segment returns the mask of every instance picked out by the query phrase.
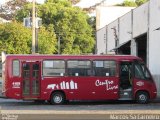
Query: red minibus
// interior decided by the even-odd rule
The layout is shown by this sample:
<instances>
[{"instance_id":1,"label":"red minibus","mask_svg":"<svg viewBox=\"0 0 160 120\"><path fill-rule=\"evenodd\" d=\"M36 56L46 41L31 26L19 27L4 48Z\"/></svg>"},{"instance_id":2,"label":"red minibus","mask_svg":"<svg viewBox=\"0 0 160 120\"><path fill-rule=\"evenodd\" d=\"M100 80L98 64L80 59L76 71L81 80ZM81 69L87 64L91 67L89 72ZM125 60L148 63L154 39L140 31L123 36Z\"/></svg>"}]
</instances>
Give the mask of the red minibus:
<instances>
[{"instance_id":1,"label":"red minibus","mask_svg":"<svg viewBox=\"0 0 160 120\"><path fill-rule=\"evenodd\" d=\"M2 82L3 89L2 92L5 97L8 98L27 100L46 100L53 104L62 104L66 101L77 100L94 100L98 101L105 100L135 100L139 103L146 103L150 100L156 98L157 93L156 86L152 77L149 71L143 62L140 58L134 56L114 55L7 55L3 55L2 66L3 81Z\"/></svg>"}]
</instances>

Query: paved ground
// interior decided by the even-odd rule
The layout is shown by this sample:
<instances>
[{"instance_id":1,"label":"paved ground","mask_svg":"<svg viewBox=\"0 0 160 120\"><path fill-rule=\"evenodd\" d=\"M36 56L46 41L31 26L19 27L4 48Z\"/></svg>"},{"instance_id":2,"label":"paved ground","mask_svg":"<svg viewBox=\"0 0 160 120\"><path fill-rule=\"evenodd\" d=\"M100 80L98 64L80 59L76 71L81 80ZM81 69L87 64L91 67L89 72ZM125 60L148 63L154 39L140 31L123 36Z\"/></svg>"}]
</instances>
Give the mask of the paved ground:
<instances>
[{"instance_id":1,"label":"paved ground","mask_svg":"<svg viewBox=\"0 0 160 120\"><path fill-rule=\"evenodd\" d=\"M36 103L32 101L24 101L20 100L4 99L0 98L0 104L1 110L61 110L66 111L70 110L74 111L85 110L101 110L105 111L110 110L160 110L160 100L156 101L153 101L148 104L138 104L132 101L114 101L96 102L71 102L65 105L51 105L48 103L47 102L43 103Z\"/></svg>"},{"instance_id":2,"label":"paved ground","mask_svg":"<svg viewBox=\"0 0 160 120\"><path fill-rule=\"evenodd\" d=\"M157 115L158 113L158 116L153 116L160 119L160 101L152 101L151 103L147 104L138 104L134 102L128 101L116 101L96 102L72 102L66 105L51 105L47 102L43 103L36 103L32 101L24 101L18 100L4 99L0 98L0 102L1 112L3 120L6 116L10 117L14 117L18 116L18 120L24 119L25 120L45 120L43 119L49 120L53 119L60 120L65 120L63 119L72 120L98 120L117 119L114 117L116 117L120 120L122 116L125 119L131 119L135 118L138 119L139 115L147 114L152 115ZM16 116L11 116L11 115L15 115ZM117 117L117 113L119 116Z\"/></svg>"},{"instance_id":3,"label":"paved ground","mask_svg":"<svg viewBox=\"0 0 160 120\"><path fill-rule=\"evenodd\" d=\"M148 104L138 104L132 101L118 101L88 102L71 102L65 105L51 105L47 102L43 103L36 103L33 101L27 101L8 99L0 98L0 120L113 120L117 120L121 119L126 120L130 119L133 120L137 120L142 118L144 120L145 118L148 120L155 119L160 120L160 100L152 101Z\"/></svg>"}]
</instances>

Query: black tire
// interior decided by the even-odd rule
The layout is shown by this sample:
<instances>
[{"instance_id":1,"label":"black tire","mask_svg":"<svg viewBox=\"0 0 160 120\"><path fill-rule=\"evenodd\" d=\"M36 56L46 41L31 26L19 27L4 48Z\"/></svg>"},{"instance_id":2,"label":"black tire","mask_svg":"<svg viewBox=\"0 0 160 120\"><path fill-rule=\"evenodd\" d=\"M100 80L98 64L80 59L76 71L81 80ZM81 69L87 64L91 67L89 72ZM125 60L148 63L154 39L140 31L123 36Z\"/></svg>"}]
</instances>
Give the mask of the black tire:
<instances>
[{"instance_id":1,"label":"black tire","mask_svg":"<svg viewBox=\"0 0 160 120\"><path fill-rule=\"evenodd\" d=\"M147 104L149 101L149 96L147 92L141 91L136 94L136 99L137 103L143 104Z\"/></svg>"},{"instance_id":2,"label":"black tire","mask_svg":"<svg viewBox=\"0 0 160 120\"><path fill-rule=\"evenodd\" d=\"M50 100L50 103L55 105L59 105L64 104L65 100L65 95L61 92L56 92L52 93Z\"/></svg>"},{"instance_id":3,"label":"black tire","mask_svg":"<svg viewBox=\"0 0 160 120\"><path fill-rule=\"evenodd\" d=\"M51 104L51 101L49 100L46 101L50 104Z\"/></svg>"}]
</instances>

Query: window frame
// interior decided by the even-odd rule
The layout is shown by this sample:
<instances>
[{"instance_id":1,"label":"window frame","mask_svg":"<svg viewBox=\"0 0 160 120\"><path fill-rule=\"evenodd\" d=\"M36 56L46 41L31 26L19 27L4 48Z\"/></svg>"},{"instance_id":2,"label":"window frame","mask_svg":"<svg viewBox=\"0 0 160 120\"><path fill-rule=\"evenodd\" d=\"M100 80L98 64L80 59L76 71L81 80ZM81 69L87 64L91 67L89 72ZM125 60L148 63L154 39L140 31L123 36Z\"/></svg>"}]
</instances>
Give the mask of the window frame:
<instances>
[{"instance_id":1,"label":"window frame","mask_svg":"<svg viewBox=\"0 0 160 120\"><path fill-rule=\"evenodd\" d=\"M42 62L42 76L45 77L62 77L66 76L66 61L63 59L44 59ZM64 71L63 76L61 75L44 75L44 63L43 65L44 61L64 61ZM56 67L56 69L57 69L57 68Z\"/></svg>"},{"instance_id":2,"label":"window frame","mask_svg":"<svg viewBox=\"0 0 160 120\"><path fill-rule=\"evenodd\" d=\"M134 63L134 78L144 80L150 80L148 81L152 80L152 77L150 72L146 66L145 63L144 63L141 61L135 60ZM136 77L135 72L135 65L138 64L139 65L141 70L144 77L144 78L145 79L141 78ZM150 77L148 79L145 75L142 67L142 63L145 67L145 68L147 71Z\"/></svg>"},{"instance_id":3,"label":"window frame","mask_svg":"<svg viewBox=\"0 0 160 120\"><path fill-rule=\"evenodd\" d=\"M19 77L21 73L20 72L20 60L18 59L13 59L12 62L12 76L15 77ZM14 71L14 61L18 61L19 65L18 63L18 74L16 76L14 73L15 69Z\"/></svg>"},{"instance_id":4,"label":"window frame","mask_svg":"<svg viewBox=\"0 0 160 120\"><path fill-rule=\"evenodd\" d=\"M72 77L90 77L93 76L93 71L92 67L93 69L92 60L88 59L69 59L67 60L66 61L66 72L67 76ZM68 65L68 61L89 61L90 63L90 68L89 68L91 72L91 74L86 76L82 76L78 75L79 76L74 75L74 76L73 75L69 75L69 73L68 68L69 70Z\"/></svg>"},{"instance_id":5,"label":"window frame","mask_svg":"<svg viewBox=\"0 0 160 120\"><path fill-rule=\"evenodd\" d=\"M113 59L95 59L93 60L92 61L92 73L94 77L117 77L118 71L118 66L117 62L118 64L117 60ZM115 63L115 75L113 76L98 76L100 75L96 76L94 73L94 61L103 61L104 64L104 61L114 61ZM104 68L104 67L103 66L103 68Z\"/></svg>"}]
</instances>

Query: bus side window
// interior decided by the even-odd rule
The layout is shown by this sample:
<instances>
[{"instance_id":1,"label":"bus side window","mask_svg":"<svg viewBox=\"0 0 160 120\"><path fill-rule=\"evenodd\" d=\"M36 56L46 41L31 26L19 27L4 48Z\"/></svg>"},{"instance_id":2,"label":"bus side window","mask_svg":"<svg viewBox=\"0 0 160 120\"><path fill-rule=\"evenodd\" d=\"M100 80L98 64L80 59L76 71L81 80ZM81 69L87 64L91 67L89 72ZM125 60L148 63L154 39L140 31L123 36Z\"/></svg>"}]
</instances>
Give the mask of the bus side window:
<instances>
[{"instance_id":1,"label":"bus side window","mask_svg":"<svg viewBox=\"0 0 160 120\"><path fill-rule=\"evenodd\" d=\"M135 64L135 77L141 79L145 79L145 77L142 71L142 69L140 65L139 64Z\"/></svg>"},{"instance_id":2,"label":"bus side window","mask_svg":"<svg viewBox=\"0 0 160 120\"><path fill-rule=\"evenodd\" d=\"M43 63L43 76L64 76L65 74L65 61L61 60L44 60Z\"/></svg>"},{"instance_id":3,"label":"bus side window","mask_svg":"<svg viewBox=\"0 0 160 120\"><path fill-rule=\"evenodd\" d=\"M68 62L67 60L67 64L68 74L70 76L90 76L91 74L91 62L88 60L69 60Z\"/></svg>"},{"instance_id":4,"label":"bus side window","mask_svg":"<svg viewBox=\"0 0 160 120\"><path fill-rule=\"evenodd\" d=\"M98 61L93 61L93 72L95 76L115 76L116 74L116 62L111 60L96 60Z\"/></svg>"},{"instance_id":5,"label":"bus side window","mask_svg":"<svg viewBox=\"0 0 160 120\"><path fill-rule=\"evenodd\" d=\"M134 70L135 78L142 79L150 79L151 78L150 74L148 70L144 64L144 63L139 62L135 62L135 66Z\"/></svg>"},{"instance_id":6,"label":"bus side window","mask_svg":"<svg viewBox=\"0 0 160 120\"><path fill-rule=\"evenodd\" d=\"M12 75L15 76L19 76L20 74L20 64L19 60L13 60L12 63Z\"/></svg>"}]
</instances>

